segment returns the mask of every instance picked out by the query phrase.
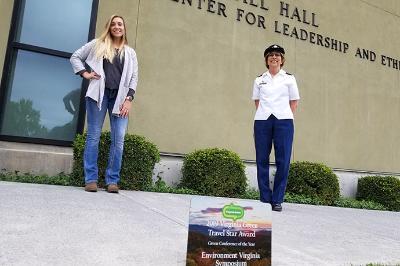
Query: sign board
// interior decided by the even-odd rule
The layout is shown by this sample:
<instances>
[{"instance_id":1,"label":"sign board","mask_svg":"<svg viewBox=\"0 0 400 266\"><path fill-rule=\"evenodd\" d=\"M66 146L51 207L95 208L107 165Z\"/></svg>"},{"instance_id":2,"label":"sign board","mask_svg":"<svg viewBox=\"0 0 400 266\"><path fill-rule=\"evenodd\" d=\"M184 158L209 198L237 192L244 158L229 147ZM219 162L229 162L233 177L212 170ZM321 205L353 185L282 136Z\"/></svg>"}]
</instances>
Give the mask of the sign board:
<instances>
[{"instance_id":1,"label":"sign board","mask_svg":"<svg viewBox=\"0 0 400 266\"><path fill-rule=\"evenodd\" d=\"M257 201L226 198L206 197L192 197L189 219L187 257L186 266L240 266L271 265L271 240L272 226L271 217L272 217L270 205Z\"/></svg>"}]
</instances>

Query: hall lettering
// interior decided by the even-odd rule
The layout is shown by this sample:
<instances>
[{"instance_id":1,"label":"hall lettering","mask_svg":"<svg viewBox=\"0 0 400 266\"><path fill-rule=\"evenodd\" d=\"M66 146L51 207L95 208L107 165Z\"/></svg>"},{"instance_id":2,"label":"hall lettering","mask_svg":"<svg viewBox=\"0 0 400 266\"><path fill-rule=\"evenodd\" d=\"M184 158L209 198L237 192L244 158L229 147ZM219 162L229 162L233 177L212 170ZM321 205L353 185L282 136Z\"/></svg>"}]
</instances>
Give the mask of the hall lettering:
<instances>
[{"instance_id":1,"label":"hall lettering","mask_svg":"<svg viewBox=\"0 0 400 266\"><path fill-rule=\"evenodd\" d=\"M376 59L376 53L372 51L366 50L368 49L363 49L357 48L357 50L355 56L361 58L361 59L365 59L374 62Z\"/></svg>"},{"instance_id":2,"label":"hall lettering","mask_svg":"<svg viewBox=\"0 0 400 266\"><path fill-rule=\"evenodd\" d=\"M257 23L257 25L258 27L266 29L265 24L265 17L264 17L260 15L255 15L254 13L245 11L246 10L241 9L237 9L237 16L236 20L241 22L244 16L245 21L250 25L253 25Z\"/></svg>"},{"instance_id":3,"label":"hall lettering","mask_svg":"<svg viewBox=\"0 0 400 266\"><path fill-rule=\"evenodd\" d=\"M245 4L251 5L249 6L259 7L259 8L264 10L268 10L268 7L266 5L266 0L243 0L241 1Z\"/></svg>"},{"instance_id":4,"label":"hall lettering","mask_svg":"<svg viewBox=\"0 0 400 266\"><path fill-rule=\"evenodd\" d=\"M381 55L381 64L384 66L390 67L395 69L400 70L400 61L396 59L389 57L390 56Z\"/></svg>"},{"instance_id":5,"label":"hall lettering","mask_svg":"<svg viewBox=\"0 0 400 266\"><path fill-rule=\"evenodd\" d=\"M349 44L333 38L329 37L310 31L306 31L305 29L297 28L288 24L284 23L280 23L279 21L275 21L274 26L274 32L293 38L295 38L303 41L307 41L312 44L331 49L339 52L346 53L349 48Z\"/></svg>"},{"instance_id":6,"label":"hall lettering","mask_svg":"<svg viewBox=\"0 0 400 266\"><path fill-rule=\"evenodd\" d=\"M213 0L171 0L171 1L179 3L179 2L184 5L187 5L192 6L193 2L196 3L197 1L197 8L200 9L205 9L210 13L215 13L221 16L227 17L226 13L226 5L223 3Z\"/></svg>"},{"instance_id":7,"label":"hall lettering","mask_svg":"<svg viewBox=\"0 0 400 266\"><path fill-rule=\"evenodd\" d=\"M289 4L282 1L280 1L280 15L291 19L295 19L299 22L301 22L305 24L311 25L315 27L319 27L319 26L316 21L316 15L315 13L311 13L311 17L308 11L304 9L299 9L296 7L292 8Z\"/></svg>"}]
</instances>

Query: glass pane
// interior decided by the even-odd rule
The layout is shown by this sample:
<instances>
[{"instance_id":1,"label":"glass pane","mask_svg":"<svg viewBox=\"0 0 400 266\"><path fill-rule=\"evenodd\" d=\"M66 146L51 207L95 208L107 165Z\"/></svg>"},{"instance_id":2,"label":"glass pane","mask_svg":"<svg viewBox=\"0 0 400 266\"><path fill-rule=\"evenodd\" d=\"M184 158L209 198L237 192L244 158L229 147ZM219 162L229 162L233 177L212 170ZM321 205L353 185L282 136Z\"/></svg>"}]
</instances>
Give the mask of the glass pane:
<instances>
[{"instance_id":1,"label":"glass pane","mask_svg":"<svg viewBox=\"0 0 400 266\"><path fill-rule=\"evenodd\" d=\"M13 76L7 89L9 93L3 115L3 122L1 128L1 134L6 135L61 140L65 140L69 141L74 139L77 127L81 86L82 81L80 77L73 74L70 63L68 59L20 50L17 54L16 59L13 63Z\"/></svg>"},{"instance_id":2,"label":"glass pane","mask_svg":"<svg viewBox=\"0 0 400 266\"><path fill-rule=\"evenodd\" d=\"M23 43L66 52L72 52L87 42L90 22L92 0L25 0L22 4L19 28L16 41Z\"/></svg>"}]
</instances>

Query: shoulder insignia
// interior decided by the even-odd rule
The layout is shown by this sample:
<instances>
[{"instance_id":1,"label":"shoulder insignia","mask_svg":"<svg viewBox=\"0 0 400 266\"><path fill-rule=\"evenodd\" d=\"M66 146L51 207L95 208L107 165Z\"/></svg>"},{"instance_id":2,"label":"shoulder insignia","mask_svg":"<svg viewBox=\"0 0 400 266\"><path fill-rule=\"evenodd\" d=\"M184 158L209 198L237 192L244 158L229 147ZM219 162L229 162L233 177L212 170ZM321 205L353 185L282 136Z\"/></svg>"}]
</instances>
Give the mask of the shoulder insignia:
<instances>
[{"instance_id":1,"label":"shoulder insignia","mask_svg":"<svg viewBox=\"0 0 400 266\"><path fill-rule=\"evenodd\" d=\"M260 74L259 76L256 77L260 77L264 74Z\"/></svg>"},{"instance_id":2,"label":"shoulder insignia","mask_svg":"<svg viewBox=\"0 0 400 266\"><path fill-rule=\"evenodd\" d=\"M293 75L291 73L287 72L285 73L288 75Z\"/></svg>"}]
</instances>

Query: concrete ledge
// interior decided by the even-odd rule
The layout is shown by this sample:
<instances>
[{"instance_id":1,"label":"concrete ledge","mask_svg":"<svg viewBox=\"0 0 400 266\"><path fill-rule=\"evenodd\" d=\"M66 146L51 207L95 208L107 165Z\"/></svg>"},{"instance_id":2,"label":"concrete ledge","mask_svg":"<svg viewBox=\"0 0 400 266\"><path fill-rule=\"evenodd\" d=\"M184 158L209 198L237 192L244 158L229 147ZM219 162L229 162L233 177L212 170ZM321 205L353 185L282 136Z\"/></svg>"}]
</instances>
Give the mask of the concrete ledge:
<instances>
[{"instance_id":1,"label":"concrete ledge","mask_svg":"<svg viewBox=\"0 0 400 266\"><path fill-rule=\"evenodd\" d=\"M71 173L72 169L73 155L72 148L68 147L61 147L46 145L33 144L9 142L0 141L0 170L10 172L18 171L22 173L56 175L60 173Z\"/></svg>"},{"instance_id":2,"label":"concrete ledge","mask_svg":"<svg viewBox=\"0 0 400 266\"><path fill-rule=\"evenodd\" d=\"M371 174L363 173L352 172L338 171L334 171L335 173L339 178L339 180L340 194L345 197L355 198L356 196L358 185L358 179L364 176L367 176Z\"/></svg>"},{"instance_id":3,"label":"concrete ledge","mask_svg":"<svg viewBox=\"0 0 400 266\"><path fill-rule=\"evenodd\" d=\"M153 173L153 180L156 181L159 177L164 181L171 186L175 186L179 184L182 177L181 169L183 165L183 158L179 156L161 156L160 162L156 164ZM258 189L256 164L251 163L245 163L246 168L245 171L247 178L249 186L252 188ZM270 172L271 176L276 170L275 166L270 166ZM273 185L273 180L270 184Z\"/></svg>"},{"instance_id":4,"label":"concrete ledge","mask_svg":"<svg viewBox=\"0 0 400 266\"><path fill-rule=\"evenodd\" d=\"M183 163L181 158L177 157L161 156L161 161L155 167L153 173L153 179L154 181L161 177L168 185L173 186L177 185L180 181L182 177L181 169ZM367 173L363 173L344 171L334 171L339 178L340 194L345 197L355 198L357 191L358 180L360 177L370 175ZM245 163L246 168L245 171L248 181L249 187L253 188L258 189L256 163ZM273 178L276 168L273 164L270 167L270 173L271 181L270 186L273 187Z\"/></svg>"},{"instance_id":5,"label":"concrete ledge","mask_svg":"<svg viewBox=\"0 0 400 266\"><path fill-rule=\"evenodd\" d=\"M56 175L62 172L68 174L72 172L73 156L73 152L71 147L61 147L46 145L20 143L0 141L0 170L11 172L18 171L22 173ZM169 186L176 186L180 181L182 177L181 169L183 164L182 156L172 155L162 155L159 163L156 164L153 173L153 180L156 181L160 176ZM371 175L372 173L344 171L339 170L334 172L339 176L340 193L343 197L356 197L358 179L363 176ZM248 179L248 183L250 187L257 189L257 173L255 163L245 163L246 167L246 175ZM271 178L275 170L275 166L270 166L270 172ZM271 186L273 185L273 181L271 181Z\"/></svg>"}]
</instances>

